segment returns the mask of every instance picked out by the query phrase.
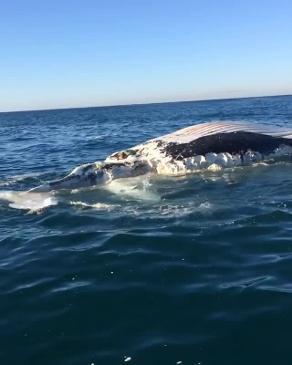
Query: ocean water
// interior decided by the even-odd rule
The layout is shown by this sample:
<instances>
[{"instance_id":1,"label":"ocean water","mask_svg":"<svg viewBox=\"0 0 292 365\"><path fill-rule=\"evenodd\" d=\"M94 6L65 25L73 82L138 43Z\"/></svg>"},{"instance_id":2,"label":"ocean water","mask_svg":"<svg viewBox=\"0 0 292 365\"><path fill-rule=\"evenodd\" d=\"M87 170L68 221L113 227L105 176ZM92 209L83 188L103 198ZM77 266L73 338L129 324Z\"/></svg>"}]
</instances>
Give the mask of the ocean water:
<instances>
[{"instance_id":1,"label":"ocean water","mask_svg":"<svg viewBox=\"0 0 292 365\"><path fill-rule=\"evenodd\" d=\"M273 164L233 168L217 172L202 172L185 177L174 178L160 177L130 179L116 182L110 189L96 188L81 191L63 192L47 200L48 207L39 211L15 208L37 207L47 198L42 195L29 202L20 196L13 207L4 197L17 191L25 191L47 180L61 177L77 165L102 159L112 152L195 123L217 120L232 120L292 126L292 96L276 97L63 110L8 113L0 113L0 248L0 364L14 365L112 365L125 363L134 365L291 364L292 308L292 162L288 160Z\"/></svg>"}]
</instances>

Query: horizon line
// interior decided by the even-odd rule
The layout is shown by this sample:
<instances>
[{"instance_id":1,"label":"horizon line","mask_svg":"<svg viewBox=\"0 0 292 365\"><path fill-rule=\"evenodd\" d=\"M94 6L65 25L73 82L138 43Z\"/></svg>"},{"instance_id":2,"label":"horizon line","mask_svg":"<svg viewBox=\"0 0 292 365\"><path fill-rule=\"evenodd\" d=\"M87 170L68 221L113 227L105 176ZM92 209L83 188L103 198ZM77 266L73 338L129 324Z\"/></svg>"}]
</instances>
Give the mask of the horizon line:
<instances>
[{"instance_id":1,"label":"horizon line","mask_svg":"<svg viewBox=\"0 0 292 365\"><path fill-rule=\"evenodd\" d=\"M104 108L119 107L135 106L152 105L166 104L177 103L198 102L209 101L219 101L230 100L253 99L258 98L281 97L285 97L292 96L292 94L278 94L274 95L251 96L233 97L216 98L204 99L200 99L180 100L155 102L155 101L151 102L141 103L119 104L114 104L91 106L81 106L53 108L35 109L14 110L8 111L0 111L0 114L16 113L27 112L35 112L52 111L82 109Z\"/></svg>"}]
</instances>

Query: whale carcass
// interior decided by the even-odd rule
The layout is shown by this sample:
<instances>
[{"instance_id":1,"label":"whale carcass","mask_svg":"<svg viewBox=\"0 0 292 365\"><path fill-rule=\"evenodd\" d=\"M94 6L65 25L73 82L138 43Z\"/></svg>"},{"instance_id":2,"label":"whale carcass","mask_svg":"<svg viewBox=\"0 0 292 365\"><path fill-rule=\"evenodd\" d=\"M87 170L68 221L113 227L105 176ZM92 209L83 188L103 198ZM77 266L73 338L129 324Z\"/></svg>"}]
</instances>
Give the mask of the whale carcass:
<instances>
[{"instance_id":1,"label":"whale carcass","mask_svg":"<svg viewBox=\"0 0 292 365\"><path fill-rule=\"evenodd\" d=\"M30 190L40 192L61 189L70 189L105 184L115 179L131 177L147 174L174 175L183 175L203 169L216 170L223 168L250 164L261 161L270 160L285 155L292 155L292 129L277 127L254 123L232 122L210 122L190 126L160 137L152 139L128 149L113 153L103 161L90 163L76 167L70 174L59 180L49 182Z\"/></svg>"}]
</instances>

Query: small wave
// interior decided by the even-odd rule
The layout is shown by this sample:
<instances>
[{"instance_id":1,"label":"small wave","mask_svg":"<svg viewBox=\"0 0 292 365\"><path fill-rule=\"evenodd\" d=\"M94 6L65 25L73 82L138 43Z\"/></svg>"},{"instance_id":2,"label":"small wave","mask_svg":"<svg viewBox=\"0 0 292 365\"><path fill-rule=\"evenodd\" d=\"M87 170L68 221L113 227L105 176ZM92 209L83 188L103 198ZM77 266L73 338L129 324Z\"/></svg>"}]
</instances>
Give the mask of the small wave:
<instances>
[{"instance_id":1,"label":"small wave","mask_svg":"<svg viewBox=\"0 0 292 365\"><path fill-rule=\"evenodd\" d=\"M159 213L161 216L170 218L171 217L182 217L187 216L193 212L194 208L195 207L190 206L180 205L174 205L166 204L168 205L164 205L160 206L159 211Z\"/></svg>"},{"instance_id":2,"label":"small wave","mask_svg":"<svg viewBox=\"0 0 292 365\"><path fill-rule=\"evenodd\" d=\"M29 179L34 179L41 175L38 173L32 174L34 173L29 173L31 174L24 174L12 176L10 176L1 181L0 182L0 187L10 186L16 183L23 182Z\"/></svg>"}]
</instances>

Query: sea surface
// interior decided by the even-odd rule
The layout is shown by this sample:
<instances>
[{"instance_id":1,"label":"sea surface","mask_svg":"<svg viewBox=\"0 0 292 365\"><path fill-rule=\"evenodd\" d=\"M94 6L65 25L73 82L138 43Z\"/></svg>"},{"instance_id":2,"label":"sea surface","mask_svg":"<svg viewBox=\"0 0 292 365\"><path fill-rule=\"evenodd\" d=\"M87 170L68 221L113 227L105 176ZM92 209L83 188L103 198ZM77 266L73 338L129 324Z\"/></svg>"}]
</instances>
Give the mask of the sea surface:
<instances>
[{"instance_id":1,"label":"sea surface","mask_svg":"<svg viewBox=\"0 0 292 365\"><path fill-rule=\"evenodd\" d=\"M27 207L38 207L39 201L11 203L2 198L0 202L0 365L114 365L118 364L143 365L201 365L292 364L292 160L279 163L227 169L217 172L201 172L185 177L147 177L120 181L109 190L100 187L81 191L64 191L48 202L48 207L40 210ZM245 121L292 127L292 96L213 101L188 102L46 111L0 113L0 196L30 189L47 180L62 177L77 165L103 159L110 153L192 124L208 121Z\"/></svg>"}]
</instances>

